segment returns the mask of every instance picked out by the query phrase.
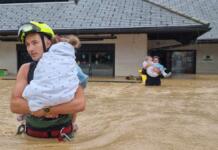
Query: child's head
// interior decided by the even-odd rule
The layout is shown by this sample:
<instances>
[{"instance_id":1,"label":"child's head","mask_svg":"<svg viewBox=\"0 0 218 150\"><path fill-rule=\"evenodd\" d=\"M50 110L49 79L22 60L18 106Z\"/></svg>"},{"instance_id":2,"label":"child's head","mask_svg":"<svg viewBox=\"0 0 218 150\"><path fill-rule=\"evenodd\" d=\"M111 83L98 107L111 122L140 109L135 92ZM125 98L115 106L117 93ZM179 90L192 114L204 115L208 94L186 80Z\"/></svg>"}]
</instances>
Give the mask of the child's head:
<instances>
[{"instance_id":1,"label":"child's head","mask_svg":"<svg viewBox=\"0 0 218 150\"><path fill-rule=\"evenodd\" d=\"M80 41L78 37L74 35L67 35L61 36L57 35L52 39L52 43L65 42L67 42L74 46L75 48L79 48L81 46Z\"/></svg>"},{"instance_id":2,"label":"child's head","mask_svg":"<svg viewBox=\"0 0 218 150\"><path fill-rule=\"evenodd\" d=\"M146 56L145 59L145 61L150 62L152 62L152 57L150 56Z\"/></svg>"},{"instance_id":3,"label":"child's head","mask_svg":"<svg viewBox=\"0 0 218 150\"><path fill-rule=\"evenodd\" d=\"M159 63L159 57L158 56L154 56L153 59L154 64L155 63Z\"/></svg>"}]
</instances>

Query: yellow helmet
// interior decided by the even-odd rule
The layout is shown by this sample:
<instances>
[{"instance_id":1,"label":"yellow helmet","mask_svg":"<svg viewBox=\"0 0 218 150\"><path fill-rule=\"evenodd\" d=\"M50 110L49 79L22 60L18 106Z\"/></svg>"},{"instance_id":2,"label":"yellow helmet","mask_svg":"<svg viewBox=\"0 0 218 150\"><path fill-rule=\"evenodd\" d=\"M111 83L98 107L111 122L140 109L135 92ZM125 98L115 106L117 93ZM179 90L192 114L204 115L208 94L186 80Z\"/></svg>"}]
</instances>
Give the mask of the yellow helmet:
<instances>
[{"instance_id":1,"label":"yellow helmet","mask_svg":"<svg viewBox=\"0 0 218 150\"><path fill-rule=\"evenodd\" d=\"M24 43L25 39L25 37L28 35L26 34L33 33L41 33L45 35L49 38L53 38L55 36L54 32L52 28L46 24L42 22L31 21L28 23L26 23L20 26L18 32L18 37L21 42Z\"/></svg>"}]
</instances>

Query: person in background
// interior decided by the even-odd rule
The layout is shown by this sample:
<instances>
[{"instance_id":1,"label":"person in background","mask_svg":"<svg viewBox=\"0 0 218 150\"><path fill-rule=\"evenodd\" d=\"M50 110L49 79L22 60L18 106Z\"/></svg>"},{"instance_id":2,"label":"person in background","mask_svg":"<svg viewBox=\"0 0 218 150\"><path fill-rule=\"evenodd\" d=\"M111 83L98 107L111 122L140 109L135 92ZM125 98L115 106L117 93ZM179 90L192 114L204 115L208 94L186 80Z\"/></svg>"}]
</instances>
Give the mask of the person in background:
<instances>
[{"instance_id":1,"label":"person in background","mask_svg":"<svg viewBox=\"0 0 218 150\"><path fill-rule=\"evenodd\" d=\"M158 56L154 56L153 59L151 56L147 56L144 62L143 63L143 71L144 69L143 73L147 75L147 78L145 84L147 86L158 85L156 86L161 85L161 75L165 76L163 77L167 77L171 76L171 73L167 73L166 74L165 69L159 62L159 58Z\"/></svg>"}]
</instances>

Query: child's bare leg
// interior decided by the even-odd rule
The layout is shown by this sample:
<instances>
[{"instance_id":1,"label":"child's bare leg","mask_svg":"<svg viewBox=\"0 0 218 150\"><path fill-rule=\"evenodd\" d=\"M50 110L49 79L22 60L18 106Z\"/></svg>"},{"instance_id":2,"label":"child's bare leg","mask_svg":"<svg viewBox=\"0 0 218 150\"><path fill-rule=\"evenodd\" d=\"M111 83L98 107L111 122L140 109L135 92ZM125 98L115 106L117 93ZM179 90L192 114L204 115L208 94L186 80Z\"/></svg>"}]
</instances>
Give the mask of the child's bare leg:
<instances>
[{"instance_id":1,"label":"child's bare leg","mask_svg":"<svg viewBox=\"0 0 218 150\"><path fill-rule=\"evenodd\" d=\"M75 113L73 114L72 115L72 123L75 123L77 114Z\"/></svg>"},{"instance_id":2,"label":"child's bare leg","mask_svg":"<svg viewBox=\"0 0 218 150\"><path fill-rule=\"evenodd\" d=\"M76 124L76 120L77 114L75 113L73 114L72 115L72 120L73 132L76 132L78 129L78 125Z\"/></svg>"},{"instance_id":3,"label":"child's bare leg","mask_svg":"<svg viewBox=\"0 0 218 150\"><path fill-rule=\"evenodd\" d=\"M161 74L165 77L170 77L172 73L171 72L167 73L163 70L161 70Z\"/></svg>"}]
</instances>

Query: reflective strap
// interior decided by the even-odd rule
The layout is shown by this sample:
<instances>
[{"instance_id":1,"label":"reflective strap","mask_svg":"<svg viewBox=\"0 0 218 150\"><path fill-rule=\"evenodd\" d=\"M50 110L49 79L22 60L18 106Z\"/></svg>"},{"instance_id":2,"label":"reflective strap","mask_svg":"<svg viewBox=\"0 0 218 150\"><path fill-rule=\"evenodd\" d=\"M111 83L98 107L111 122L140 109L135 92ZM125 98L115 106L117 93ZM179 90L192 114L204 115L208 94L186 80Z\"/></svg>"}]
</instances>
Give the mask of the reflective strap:
<instances>
[{"instance_id":1,"label":"reflective strap","mask_svg":"<svg viewBox=\"0 0 218 150\"><path fill-rule=\"evenodd\" d=\"M70 136L71 135L73 130L72 128L72 124L71 124L65 127L63 127L60 129L59 130L51 129L48 131L44 131L38 130L28 127L26 127L26 134L33 137L44 138L59 138L61 135L62 132L62 135L68 135L69 138Z\"/></svg>"}]
</instances>

